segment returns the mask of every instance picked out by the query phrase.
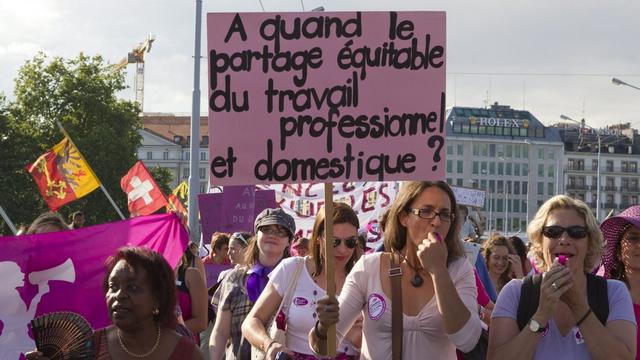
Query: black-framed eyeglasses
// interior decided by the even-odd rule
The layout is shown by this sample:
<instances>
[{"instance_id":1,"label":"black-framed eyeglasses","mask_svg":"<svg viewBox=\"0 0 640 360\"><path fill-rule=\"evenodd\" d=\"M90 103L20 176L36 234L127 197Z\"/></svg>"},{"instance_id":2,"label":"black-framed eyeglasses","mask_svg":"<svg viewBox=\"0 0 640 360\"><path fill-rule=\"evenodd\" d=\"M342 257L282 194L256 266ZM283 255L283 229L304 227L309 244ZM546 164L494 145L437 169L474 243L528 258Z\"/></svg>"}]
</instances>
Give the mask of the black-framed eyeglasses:
<instances>
[{"instance_id":1,"label":"black-framed eyeglasses","mask_svg":"<svg viewBox=\"0 0 640 360\"><path fill-rule=\"evenodd\" d=\"M440 212L436 212L436 211L430 208L416 209L410 208L406 210L406 211L415 215L423 219L431 220L438 216L442 222L453 222L455 219L455 215L448 210L444 210Z\"/></svg>"},{"instance_id":2,"label":"black-framed eyeglasses","mask_svg":"<svg viewBox=\"0 0 640 360\"><path fill-rule=\"evenodd\" d=\"M240 232L236 232L232 234L232 237L237 239L241 241L246 245L248 245L248 242Z\"/></svg>"},{"instance_id":3,"label":"black-framed eyeglasses","mask_svg":"<svg viewBox=\"0 0 640 360\"><path fill-rule=\"evenodd\" d=\"M344 238L345 239L334 237L334 248L338 247L341 243L344 243L346 247L350 249L354 249L358 244L358 237L354 237Z\"/></svg>"},{"instance_id":4,"label":"black-framed eyeglasses","mask_svg":"<svg viewBox=\"0 0 640 360\"><path fill-rule=\"evenodd\" d=\"M588 233L588 229L586 226L576 225L568 227L564 227L556 225L551 226L544 226L542 229L542 234L546 237L552 239L556 239L562 236L562 234L566 231L570 238L575 239L581 239L587 237Z\"/></svg>"}]
</instances>

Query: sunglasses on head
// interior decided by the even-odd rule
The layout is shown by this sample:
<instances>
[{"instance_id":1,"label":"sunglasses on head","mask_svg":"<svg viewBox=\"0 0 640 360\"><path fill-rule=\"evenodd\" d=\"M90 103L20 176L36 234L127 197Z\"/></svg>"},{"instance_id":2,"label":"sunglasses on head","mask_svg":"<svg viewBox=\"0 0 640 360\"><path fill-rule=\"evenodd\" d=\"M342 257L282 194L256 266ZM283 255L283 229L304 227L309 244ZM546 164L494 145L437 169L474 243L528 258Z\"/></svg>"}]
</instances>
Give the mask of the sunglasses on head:
<instances>
[{"instance_id":1,"label":"sunglasses on head","mask_svg":"<svg viewBox=\"0 0 640 360\"><path fill-rule=\"evenodd\" d=\"M345 245L345 246L350 249L354 249L358 244L358 240L356 237L352 237L343 239L335 237L334 238L334 248L338 247L343 241Z\"/></svg>"},{"instance_id":2,"label":"sunglasses on head","mask_svg":"<svg viewBox=\"0 0 640 360\"><path fill-rule=\"evenodd\" d=\"M566 228L561 226L554 225L552 226L545 226L542 230L542 234L546 237L551 239L555 239L561 237L565 230L569 236L574 239L580 239L588 236L588 232L587 227L578 225L572 226Z\"/></svg>"},{"instance_id":3,"label":"sunglasses on head","mask_svg":"<svg viewBox=\"0 0 640 360\"><path fill-rule=\"evenodd\" d=\"M244 244L248 244L248 242L243 236L240 232L236 232L232 234L232 237L237 239L243 242Z\"/></svg>"}]
</instances>

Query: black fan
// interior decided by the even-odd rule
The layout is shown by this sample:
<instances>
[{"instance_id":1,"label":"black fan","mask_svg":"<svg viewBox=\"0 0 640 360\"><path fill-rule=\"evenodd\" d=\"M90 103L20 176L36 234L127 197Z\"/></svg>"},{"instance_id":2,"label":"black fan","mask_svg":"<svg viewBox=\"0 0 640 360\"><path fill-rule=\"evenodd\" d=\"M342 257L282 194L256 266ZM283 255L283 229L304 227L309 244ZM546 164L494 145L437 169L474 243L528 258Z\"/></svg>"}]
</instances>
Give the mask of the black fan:
<instances>
[{"instance_id":1,"label":"black fan","mask_svg":"<svg viewBox=\"0 0 640 360\"><path fill-rule=\"evenodd\" d=\"M81 315L71 312L54 312L34 318L31 322L33 335L35 340L37 350L41 352L52 360L90 359L94 359L96 355L93 339L93 331L90 325Z\"/></svg>"}]
</instances>

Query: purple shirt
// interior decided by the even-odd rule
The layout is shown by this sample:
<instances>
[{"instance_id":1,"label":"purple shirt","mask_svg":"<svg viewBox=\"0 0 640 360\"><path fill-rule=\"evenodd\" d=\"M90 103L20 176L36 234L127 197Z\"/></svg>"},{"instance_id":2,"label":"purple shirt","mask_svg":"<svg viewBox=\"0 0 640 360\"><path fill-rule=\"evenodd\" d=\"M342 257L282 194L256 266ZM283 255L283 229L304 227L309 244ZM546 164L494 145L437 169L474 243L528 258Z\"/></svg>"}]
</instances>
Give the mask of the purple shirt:
<instances>
[{"instance_id":1,"label":"purple shirt","mask_svg":"<svg viewBox=\"0 0 640 360\"><path fill-rule=\"evenodd\" d=\"M537 346L533 359L549 359L560 358L564 360L579 359L591 359L591 358L578 327L571 329L563 338L552 317L549 322L548 330L544 333ZM607 322L617 320L626 320L637 326L630 295L624 283L616 280L607 280L608 290L609 312ZM517 321L517 311L520 295L522 280L514 279L504 286L499 295L491 319L506 317Z\"/></svg>"}]
</instances>

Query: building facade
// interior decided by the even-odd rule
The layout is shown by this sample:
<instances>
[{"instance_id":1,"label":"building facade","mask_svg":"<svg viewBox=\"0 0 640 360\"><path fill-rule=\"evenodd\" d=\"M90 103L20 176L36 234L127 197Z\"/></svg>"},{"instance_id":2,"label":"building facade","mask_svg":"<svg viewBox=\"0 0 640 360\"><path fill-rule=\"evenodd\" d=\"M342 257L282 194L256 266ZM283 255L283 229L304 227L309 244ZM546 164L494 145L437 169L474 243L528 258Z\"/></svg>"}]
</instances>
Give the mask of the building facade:
<instances>
[{"instance_id":1,"label":"building facade","mask_svg":"<svg viewBox=\"0 0 640 360\"><path fill-rule=\"evenodd\" d=\"M560 123L553 126L558 128L565 145L564 179L566 186L566 194L584 201L589 204L595 215L598 201L600 202L600 212L596 217L601 221L611 214L615 214L633 205L639 204L640 194L640 174L638 169L640 158L640 147L638 133L627 124L616 125L603 129L591 129L582 124L574 124ZM598 169L600 173L599 193L598 190ZM598 149L600 149L600 162L598 162ZM601 140L598 148L598 136Z\"/></svg>"},{"instance_id":2,"label":"building facade","mask_svg":"<svg viewBox=\"0 0 640 360\"><path fill-rule=\"evenodd\" d=\"M148 168L157 167L167 168L173 173L172 189L184 180L188 180L190 173L190 160L191 156L190 145L190 116L161 113L145 113L142 117L143 128L140 132L143 139L138 154L138 158L143 161ZM199 160L198 176L200 185L199 193L207 193L209 189L209 141L207 116L202 116L200 120L200 148L198 156Z\"/></svg>"},{"instance_id":3,"label":"building facade","mask_svg":"<svg viewBox=\"0 0 640 360\"><path fill-rule=\"evenodd\" d=\"M480 189L486 191L484 213L487 220L486 230L512 234L517 232L525 233L528 219L532 218L540 205L555 194L563 192L562 166L564 159L564 145L556 128L545 127L535 116L528 111L516 110L497 103L488 108L454 107L447 114L446 169L447 182L452 185Z\"/></svg>"}]
</instances>

